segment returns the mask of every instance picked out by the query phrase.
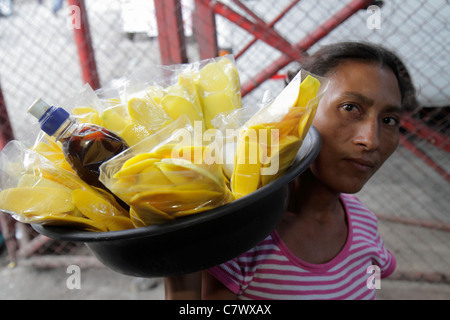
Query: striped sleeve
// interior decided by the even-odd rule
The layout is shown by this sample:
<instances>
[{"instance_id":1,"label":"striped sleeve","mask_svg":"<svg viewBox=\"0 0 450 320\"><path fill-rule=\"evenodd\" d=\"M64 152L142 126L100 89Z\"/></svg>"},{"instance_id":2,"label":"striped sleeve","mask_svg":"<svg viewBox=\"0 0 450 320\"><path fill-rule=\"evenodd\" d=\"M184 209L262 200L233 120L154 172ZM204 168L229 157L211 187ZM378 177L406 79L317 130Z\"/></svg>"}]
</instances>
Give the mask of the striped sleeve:
<instances>
[{"instance_id":1,"label":"striped sleeve","mask_svg":"<svg viewBox=\"0 0 450 320\"><path fill-rule=\"evenodd\" d=\"M341 197L345 202L347 208L350 212L352 217L356 237L367 237L373 240L376 253L372 256L373 263L379 266L381 271L381 277L385 278L392 274L396 267L396 260L394 255L386 248L382 239L378 231L378 223L377 218L374 213L370 210L354 196L346 194ZM360 230L360 235L356 234Z\"/></svg>"},{"instance_id":2,"label":"striped sleeve","mask_svg":"<svg viewBox=\"0 0 450 320\"><path fill-rule=\"evenodd\" d=\"M269 235L266 239L250 250L239 256L233 259L207 270L211 274L231 291L239 297L248 287L254 279L255 272L262 261L266 261L267 257L271 256L273 251L279 251L275 243L273 242L272 235Z\"/></svg>"},{"instance_id":3,"label":"striped sleeve","mask_svg":"<svg viewBox=\"0 0 450 320\"><path fill-rule=\"evenodd\" d=\"M396 260L394 255L384 246L383 241L379 235L378 234L377 240L378 254L375 259L374 263L375 263L380 267L381 273L381 278L385 278L391 275L394 271L396 267Z\"/></svg>"},{"instance_id":4,"label":"striped sleeve","mask_svg":"<svg viewBox=\"0 0 450 320\"><path fill-rule=\"evenodd\" d=\"M237 262L237 257L231 260L209 269L208 268L208 272L214 276L218 280L233 293L236 295L240 295L243 290L243 274Z\"/></svg>"}]
</instances>

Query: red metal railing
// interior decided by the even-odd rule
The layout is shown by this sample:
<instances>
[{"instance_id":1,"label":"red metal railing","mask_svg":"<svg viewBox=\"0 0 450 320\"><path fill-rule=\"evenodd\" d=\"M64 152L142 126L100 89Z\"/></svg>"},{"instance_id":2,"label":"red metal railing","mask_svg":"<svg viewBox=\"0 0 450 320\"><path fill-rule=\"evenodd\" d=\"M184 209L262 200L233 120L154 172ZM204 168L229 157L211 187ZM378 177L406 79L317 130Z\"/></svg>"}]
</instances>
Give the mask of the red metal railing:
<instances>
[{"instance_id":1,"label":"red metal railing","mask_svg":"<svg viewBox=\"0 0 450 320\"><path fill-rule=\"evenodd\" d=\"M278 16L268 24L267 24L250 10L241 3L240 1L234 0L235 4L236 3L248 13L261 24L263 24L265 29L273 29L276 23L280 21L300 0L295 0L290 3L284 10L282 10ZM248 50L251 46L255 44L257 40L256 36L252 41L251 41L239 52L235 54L235 59L237 59Z\"/></svg>"},{"instance_id":2,"label":"red metal railing","mask_svg":"<svg viewBox=\"0 0 450 320\"><path fill-rule=\"evenodd\" d=\"M226 5L218 1L206 0L196 0L196 5L201 8L203 15L209 10L224 17L253 35L254 39L248 44L234 57L237 59L258 39L279 50L283 53L283 56L275 60L269 66L242 85L241 92L243 97L256 88L265 81L275 76L280 70L293 61L302 61L304 58L304 52L359 10L365 8L374 2L371 0L354 0L348 4L296 44L291 44L278 33L274 29L274 25L293 7L300 1L292 1L271 23L267 24L240 1L238 0L232 0L237 5L253 18L254 22L238 13ZM207 53L218 52L215 48L204 49ZM205 43L205 46L216 46L216 42ZM214 33L207 29L202 31L212 35ZM202 58L206 58L209 56L203 55ZM212 28L212 24L207 27Z\"/></svg>"},{"instance_id":3,"label":"red metal railing","mask_svg":"<svg viewBox=\"0 0 450 320\"><path fill-rule=\"evenodd\" d=\"M200 59L205 59L212 58L218 56L218 46L216 26L215 15L208 2L201 0L195 0L195 9L193 13L193 30L195 34L198 45Z\"/></svg>"},{"instance_id":4,"label":"red metal railing","mask_svg":"<svg viewBox=\"0 0 450 320\"><path fill-rule=\"evenodd\" d=\"M90 32L87 12L84 0L68 0L69 5L76 9L75 13L71 18L80 20L73 24L74 38L78 53L82 74L82 78L85 83L89 83L94 90L100 88L101 85L97 69L94 51Z\"/></svg>"},{"instance_id":5,"label":"red metal railing","mask_svg":"<svg viewBox=\"0 0 450 320\"><path fill-rule=\"evenodd\" d=\"M161 59L162 64L166 65L182 63L186 63L187 61L186 45L185 41L184 30L180 0L155 0L155 9L158 28L158 38L160 47Z\"/></svg>"}]
</instances>

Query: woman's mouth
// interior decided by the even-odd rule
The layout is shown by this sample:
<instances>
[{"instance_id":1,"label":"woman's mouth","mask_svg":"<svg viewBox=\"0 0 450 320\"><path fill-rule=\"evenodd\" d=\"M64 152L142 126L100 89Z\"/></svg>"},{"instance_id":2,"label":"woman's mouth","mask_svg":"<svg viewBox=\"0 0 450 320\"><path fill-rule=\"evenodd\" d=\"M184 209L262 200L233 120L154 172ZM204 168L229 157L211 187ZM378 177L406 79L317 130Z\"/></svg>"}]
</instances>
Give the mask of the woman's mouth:
<instances>
[{"instance_id":1,"label":"woman's mouth","mask_svg":"<svg viewBox=\"0 0 450 320\"><path fill-rule=\"evenodd\" d=\"M376 166L376 163L373 161L368 159L358 158L346 158L348 159L344 159L349 163L357 170L363 172L369 172L374 170Z\"/></svg>"}]
</instances>

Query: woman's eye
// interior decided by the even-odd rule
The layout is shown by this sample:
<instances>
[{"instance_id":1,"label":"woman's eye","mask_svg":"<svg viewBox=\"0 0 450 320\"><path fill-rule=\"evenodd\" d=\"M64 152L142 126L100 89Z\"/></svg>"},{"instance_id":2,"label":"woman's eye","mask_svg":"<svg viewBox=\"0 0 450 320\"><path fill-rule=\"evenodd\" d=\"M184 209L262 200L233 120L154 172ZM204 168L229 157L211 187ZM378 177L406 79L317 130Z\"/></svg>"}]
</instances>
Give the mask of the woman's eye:
<instances>
[{"instance_id":1,"label":"woman's eye","mask_svg":"<svg viewBox=\"0 0 450 320\"><path fill-rule=\"evenodd\" d=\"M346 104L341 107L345 110L345 111L350 112L356 109L357 107L355 105L351 104Z\"/></svg>"},{"instance_id":2,"label":"woman's eye","mask_svg":"<svg viewBox=\"0 0 450 320\"><path fill-rule=\"evenodd\" d=\"M397 126L395 125L399 124L399 120L393 117L385 117L387 118L383 118L383 123L384 123L390 126Z\"/></svg>"}]
</instances>

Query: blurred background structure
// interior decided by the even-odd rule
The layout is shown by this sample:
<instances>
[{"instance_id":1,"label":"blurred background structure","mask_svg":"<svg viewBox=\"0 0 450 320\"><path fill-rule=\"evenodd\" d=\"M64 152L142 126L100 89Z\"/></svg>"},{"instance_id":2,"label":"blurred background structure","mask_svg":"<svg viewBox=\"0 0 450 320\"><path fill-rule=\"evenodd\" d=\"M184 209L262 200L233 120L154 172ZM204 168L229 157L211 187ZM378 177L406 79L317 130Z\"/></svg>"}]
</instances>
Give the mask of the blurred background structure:
<instances>
[{"instance_id":1,"label":"blurred background structure","mask_svg":"<svg viewBox=\"0 0 450 320\"><path fill-rule=\"evenodd\" d=\"M392 278L450 285L450 142L450 67L450 4L449 0L395 0L377 1L369 0L323 1L303 0L82 0L52 1L48 0L0 0L0 151L11 138L32 144L38 132L36 122L25 112L36 98L42 97L53 104L64 106L64 101L76 95L87 82L96 90L135 70L157 64L187 63L228 53L235 56L242 84L243 106L259 102L265 89L276 95L283 89L286 73L299 67L303 58L325 44L347 40L363 40L381 44L397 52L406 65L418 92L418 104L406 112L401 129L401 140L398 150L358 196L379 216L381 237L398 258L398 267ZM77 244L57 242L36 234L27 226L16 222L6 215L0 214L2 233L10 262L50 267L69 264L68 260L82 263L90 257Z\"/></svg>"}]
</instances>

